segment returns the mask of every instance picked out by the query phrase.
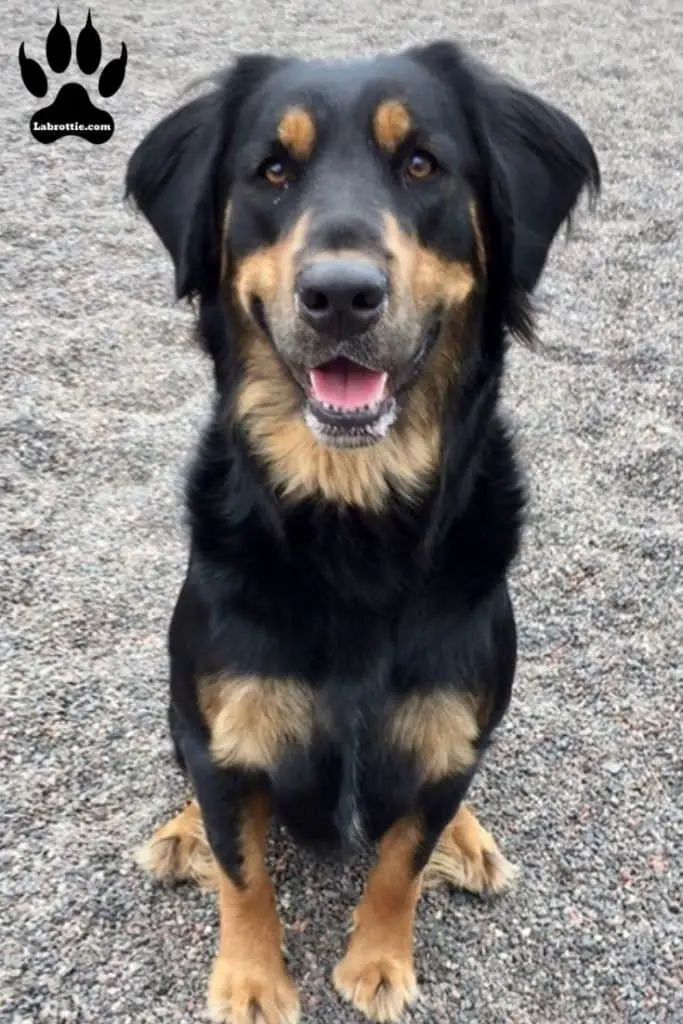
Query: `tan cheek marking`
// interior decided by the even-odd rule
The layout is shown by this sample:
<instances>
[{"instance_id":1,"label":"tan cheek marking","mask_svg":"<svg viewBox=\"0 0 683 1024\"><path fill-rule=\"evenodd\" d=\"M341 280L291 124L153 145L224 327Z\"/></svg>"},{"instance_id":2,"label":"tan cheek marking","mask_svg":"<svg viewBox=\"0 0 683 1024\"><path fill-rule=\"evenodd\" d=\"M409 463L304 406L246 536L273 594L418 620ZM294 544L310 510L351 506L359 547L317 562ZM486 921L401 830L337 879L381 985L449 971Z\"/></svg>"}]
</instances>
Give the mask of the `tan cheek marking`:
<instances>
[{"instance_id":1,"label":"tan cheek marking","mask_svg":"<svg viewBox=\"0 0 683 1024\"><path fill-rule=\"evenodd\" d=\"M430 307L440 302L448 307L459 306L465 302L475 285L475 278L471 267L466 262L445 260L428 250L418 246L413 279L413 292L417 308Z\"/></svg>"},{"instance_id":2,"label":"tan cheek marking","mask_svg":"<svg viewBox=\"0 0 683 1024\"><path fill-rule=\"evenodd\" d=\"M315 143L316 131L315 123L310 113L302 108L296 107L287 111L280 121L277 132L279 141L295 158L302 161L310 158Z\"/></svg>"},{"instance_id":3,"label":"tan cheek marking","mask_svg":"<svg viewBox=\"0 0 683 1024\"><path fill-rule=\"evenodd\" d=\"M451 307L463 305L476 284L476 279L472 267L464 261L450 261L423 247L413 238L404 232L393 215L385 213L385 242L394 259L394 289L399 294L408 290L417 309L422 310L441 304Z\"/></svg>"},{"instance_id":4,"label":"tan cheek marking","mask_svg":"<svg viewBox=\"0 0 683 1024\"><path fill-rule=\"evenodd\" d=\"M384 227L384 242L387 250L390 254L392 263L391 272L393 292L398 296L403 296L409 293L414 264L415 246L414 241L402 231L394 215L387 212L383 215Z\"/></svg>"},{"instance_id":5,"label":"tan cheek marking","mask_svg":"<svg viewBox=\"0 0 683 1024\"><path fill-rule=\"evenodd\" d=\"M282 253L281 242L274 246L256 251L245 258L238 264L234 279L234 288L238 301L247 317L251 315L251 299L254 294L267 304L275 302L278 288L278 265L281 261Z\"/></svg>"},{"instance_id":6,"label":"tan cheek marking","mask_svg":"<svg viewBox=\"0 0 683 1024\"><path fill-rule=\"evenodd\" d=\"M253 334L243 340L245 359L245 369L237 397L236 407L237 419L248 423L254 440L264 439L272 434L273 438L286 429L289 418L300 412L301 401L292 382L283 369L269 342Z\"/></svg>"},{"instance_id":7,"label":"tan cheek marking","mask_svg":"<svg viewBox=\"0 0 683 1024\"><path fill-rule=\"evenodd\" d=\"M239 303L246 315L251 317L251 299L254 295L258 297L267 305L290 302L293 298L296 253L303 244L311 217L305 212L297 221L287 235L271 246L255 251L240 261L235 271L233 287Z\"/></svg>"},{"instance_id":8,"label":"tan cheek marking","mask_svg":"<svg viewBox=\"0 0 683 1024\"><path fill-rule=\"evenodd\" d=\"M373 129L376 140L381 147L389 152L394 152L406 137L412 126L412 119L410 113L400 101L394 100L386 100L379 104L374 114L373 121Z\"/></svg>"},{"instance_id":9,"label":"tan cheek marking","mask_svg":"<svg viewBox=\"0 0 683 1024\"><path fill-rule=\"evenodd\" d=\"M314 712L314 698L310 689L295 680L275 680L247 677L242 679L204 680L200 688L200 706L211 732L210 750L215 762L224 767L236 765L247 768L262 769L272 766L276 761L284 745L291 743L307 743L313 730Z\"/></svg>"},{"instance_id":10,"label":"tan cheek marking","mask_svg":"<svg viewBox=\"0 0 683 1024\"><path fill-rule=\"evenodd\" d=\"M395 746L416 758L422 768L424 781L437 781L452 774L465 772L474 764L476 757L475 745L479 732L473 699L461 694L438 691L427 695L413 695L403 702L392 717L389 729L389 739Z\"/></svg>"}]
</instances>

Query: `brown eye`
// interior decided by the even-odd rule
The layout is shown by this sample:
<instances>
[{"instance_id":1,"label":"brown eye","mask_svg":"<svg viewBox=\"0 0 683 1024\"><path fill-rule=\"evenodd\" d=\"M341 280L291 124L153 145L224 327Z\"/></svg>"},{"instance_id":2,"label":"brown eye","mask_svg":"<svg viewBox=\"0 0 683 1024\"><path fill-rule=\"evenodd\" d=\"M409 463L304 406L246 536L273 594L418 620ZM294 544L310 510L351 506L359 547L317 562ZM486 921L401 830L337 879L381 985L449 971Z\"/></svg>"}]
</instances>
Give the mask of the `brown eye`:
<instances>
[{"instance_id":1,"label":"brown eye","mask_svg":"<svg viewBox=\"0 0 683 1024\"><path fill-rule=\"evenodd\" d=\"M266 180L271 184L278 187L282 187L288 184L290 177L287 169L282 161L278 160L272 160L263 165L262 173Z\"/></svg>"},{"instance_id":2,"label":"brown eye","mask_svg":"<svg viewBox=\"0 0 683 1024\"><path fill-rule=\"evenodd\" d=\"M405 166L405 169L408 176L416 180L422 180L427 178L435 173L437 166L435 159L430 154L423 150L417 149L409 156Z\"/></svg>"}]
</instances>

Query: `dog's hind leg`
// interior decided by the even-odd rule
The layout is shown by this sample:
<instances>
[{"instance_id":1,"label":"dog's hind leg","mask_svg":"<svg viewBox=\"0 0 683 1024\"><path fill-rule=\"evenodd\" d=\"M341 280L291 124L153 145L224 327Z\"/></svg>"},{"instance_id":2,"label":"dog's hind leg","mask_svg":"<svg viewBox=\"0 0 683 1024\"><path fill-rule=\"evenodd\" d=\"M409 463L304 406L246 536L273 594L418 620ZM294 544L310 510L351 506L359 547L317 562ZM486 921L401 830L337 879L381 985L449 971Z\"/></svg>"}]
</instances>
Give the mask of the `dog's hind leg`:
<instances>
[{"instance_id":1,"label":"dog's hind leg","mask_svg":"<svg viewBox=\"0 0 683 1024\"><path fill-rule=\"evenodd\" d=\"M518 873L518 869L505 858L491 835L481 826L472 810L465 806L461 806L455 816L443 831L425 869L424 880L425 888L445 883L480 895L497 894L509 888Z\"/></svg>"},{"instance_id":2,"label":"dog's hind leg","mask_svg":"<svg viewBox=\"0 0 683 1024\"><path fill-rule=\"evenodd\" d=\"M160 881L171 882L194 881L203 889L214 890L218 884L218 869L207 840L199 808L196 801L192 799L181 812L155 831L152 837L135 855L139 866Z\"/></svg>"}]
</instances>

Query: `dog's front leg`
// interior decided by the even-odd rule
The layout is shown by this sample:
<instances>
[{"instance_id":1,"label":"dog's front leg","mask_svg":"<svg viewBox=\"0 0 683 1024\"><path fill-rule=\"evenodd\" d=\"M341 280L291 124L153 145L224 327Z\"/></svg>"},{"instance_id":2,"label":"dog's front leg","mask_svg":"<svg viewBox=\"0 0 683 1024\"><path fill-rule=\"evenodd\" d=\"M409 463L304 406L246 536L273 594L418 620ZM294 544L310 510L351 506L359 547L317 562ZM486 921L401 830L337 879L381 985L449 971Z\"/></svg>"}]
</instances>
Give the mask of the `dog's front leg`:
<instances>
[{"instance_id":1,"label":"dog's front leg","mask_svg":"<svg viewBox=\"0 0 683 1024\"><path fill-rule=\"evenodd\" d=\"M206 835L218 868L218 900L220 923L219 947L209 982L208 1006L211 1019L228 1024L251 1024L255 1019L267 1024L296 1024L299 1018L299 1002L296 990L287 973L282 956L282 928L276 912L275 896L265 863L265 849L269 819L268 799L264 788L258 785L253 774L236 769L222 769L212 764L207 750L197 757L184 750L206 830Z\"/></svg>"},{"instance_id":2,"label":"dog's front leg","mask_svg":"<svg viewBox=\"0 0 683 1024\"><path fill-rule=\"evenodd\" d=\"M422 882L422 867L417 860L423 839L423 831L417 819L405 818L393 825L380 841L378 861L370 872L364 893L353 914L353 930L346 954L334 971L333 980L338 992L372 1020L381 1021L397 1020L406 1005L412 1004L418 994L413 965L413 931L414 917Z\"/></svg>"}]
</instances>

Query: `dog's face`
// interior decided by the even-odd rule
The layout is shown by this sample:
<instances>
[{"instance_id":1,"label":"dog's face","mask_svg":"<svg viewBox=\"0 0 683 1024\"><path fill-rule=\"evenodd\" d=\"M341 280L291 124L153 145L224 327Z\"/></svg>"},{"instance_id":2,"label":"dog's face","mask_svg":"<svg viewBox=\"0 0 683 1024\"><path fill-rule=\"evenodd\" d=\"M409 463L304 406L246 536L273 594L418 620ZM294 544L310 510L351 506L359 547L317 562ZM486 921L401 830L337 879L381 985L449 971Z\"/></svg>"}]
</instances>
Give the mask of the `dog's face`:
<instances>
[{"instance_id":1,"label":"dog's face","mask_svg":"<svg viewBox=\"0 0 683 1024\"><path fill-rule=\"evenodd\" d=\"M304 418L319 441L334 446L359 446L381 439L393 424L404 397L417 380L439 338L462 324L467 302L484 272L475 193L470 180L477 160L463 118L458 128L452 107L437 80L426 69L401 57L354 65L288 64L271 75L243 106L236 128L230 195L223 228L224 274L245 319L263 331L299 388Z\"/></svg>"},{"instance_id":2,"label":"dog's face","mask_svg":"<svg viewBox=\"0 0 683 1024\"><path fill-rule=\"evenodd\" d=\"M294 418L325 449L367 448L399 430L417 391L434 425L442 414L445 395L460 366L479 354L490 369L502 355L496 338L521 325L520 306L538 279L554 236L585 185L598 186L597 162L585 135L568 117L471 62L451 43L437 43L399 55L343 65L264 57L243 57L211 93L192 102L159 124L138 148L129 165L127 186L175 259L178 295L198 294L206 304L221 305L260 382L267 376L279 380L279 411L268 427L271 464L286 450L302 449L300 434L284 437ZM253 419L255 405L277 407L271 392L258 387L241 405ZM425 413L415 434L425 435ZM405 458L392 452L391 466Z\"/></svg>"}]
</instances>

